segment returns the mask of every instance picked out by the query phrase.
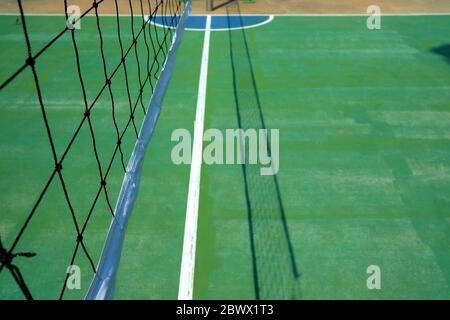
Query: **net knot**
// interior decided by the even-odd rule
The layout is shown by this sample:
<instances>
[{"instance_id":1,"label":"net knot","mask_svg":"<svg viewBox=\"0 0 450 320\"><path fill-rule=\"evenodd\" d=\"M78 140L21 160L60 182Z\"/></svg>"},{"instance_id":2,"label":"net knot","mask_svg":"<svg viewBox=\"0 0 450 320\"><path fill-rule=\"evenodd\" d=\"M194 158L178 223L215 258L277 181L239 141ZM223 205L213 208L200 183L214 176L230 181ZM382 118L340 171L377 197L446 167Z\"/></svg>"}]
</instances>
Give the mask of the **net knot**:
<instances>
[{"instance_id":1,"label":"net knot","mask_svg":"<svg viewBox=\"0 0 450 320\"><path fill-rule=\"evenodd\" d=\"M76 238L77 242L80 242L80 244L83 240L83 235L82 234L78 234L77 236L77 240Z\"/></svg>"},{"instance_id":2,"label":"net knot","mask_svg":"<svg viewBox=\"0 0 450 320\"><path fill-rule=\"evenodd\" d=\"M11 263L14 257L12 254L2 247L0 249L0 263L7 266L11 265Z\"/></svg>"},{"instance_id":3,"label":"net knot","mask_svg":"<svg viewBox=\"0 0 450 320\"><path fill-rule=\"evenodd\" d=\"M26 64L30 66L34 66L35 64L35 59L32 57L30 57L26 59Z\"/></svg>"},{"instance_id":4,"label":"net knot","mask_svg":"<svg viewBox=\"0 0 450 320\"><path fill-rule=\"evenodd\" d=\"M14 254L5 249L3 246L0 237L0 263L8 267L14 266L12 264L13 259L17 257L23 257L30 258L36 256L36 253L31 252L27 252L19 253Z\"/></svg>"},{"instance_id":5,"label":"net knot","mask_svg":"<svg viewBox=\"0 0 450 320\"><path fill-rule=\"evenodd\" d=\"M0 236L0 268L6 267L12 273L13 277L25 296L28 300L32 300L33 298L26 284L18 267L12 263L13 259L18 256L30 258L30 257L34 257L37 253L28 252L12 254L12 253L4 248Z\"/></svg>"},{"instance_id":6,"label":"net knot","mask_svg":"<svg viewBox=\"0 0 450 320\"><path fill-rule=\"evenodd\" d=\"M101 186L103 186L103 187L107 185L107 184L106 180L102 180L101 182Z\"/></svg>"},{"instance_id":7,"label":"net knot","mask_svg":"<svg viewBox=\"0 0 450 320\"><path fill-rule=\"evenodd\" d=\"M60 163L56 164L55 169L57 172L63 171L62 170L62 165L63 164Z\"/></svg>"}]
</instances>

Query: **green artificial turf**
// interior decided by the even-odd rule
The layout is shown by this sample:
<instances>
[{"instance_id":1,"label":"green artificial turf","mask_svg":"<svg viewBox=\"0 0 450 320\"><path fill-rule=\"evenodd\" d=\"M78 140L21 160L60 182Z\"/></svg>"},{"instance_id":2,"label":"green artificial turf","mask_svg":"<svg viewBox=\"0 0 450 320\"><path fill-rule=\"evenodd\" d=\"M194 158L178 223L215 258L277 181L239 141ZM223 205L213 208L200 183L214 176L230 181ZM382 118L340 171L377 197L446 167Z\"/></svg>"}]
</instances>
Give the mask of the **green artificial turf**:
<instances>
[{"instance_id":1,"label":"green artificial turf","mask_svg":"<svg viewBox=\"0 0 450 320\"><path fill-rule=\"evenodd\" d=\"M260 106L267 129L280 129L280 145L279 198L273 179L259 176L255 166L245 165L245 175L241 166L203 166L194 297L201 299L263 298L352 299L450 298L450 200L448 196L450 188L450 113L450 67L445 48L449 46L450 16L426 16L422 17L382 17L382 30L368 31L364 17L276 17L273 22L260 28L229 32L214 32L212 36L205 128L238 128L237 109L243 128L259 128L263 125L258 112ZM381 290L368 290L366 269L370 264L381 267ZM292 248L291 253L283 224L283 207ZM243 175L248 179L246 198ZM249 219L253 227L250 235Z\"/></svg>"},{"instance_id":2,"label":"green artificial turf","mask_svg":"<svg viewBox=\"0 0 450 320\"><path fill-rule=\"evenodd\" d=\"M194 292L195 299L332 299L381 299L450 299L450 139L450 68L448 52L449 16L411 16L407 17L382 17L382 30L368 31L364 17L277 17L268 25L244 31L212 32L211 41L205 129L264 128L280 130L280 171L276 177L259 175L259 165L203 165L202 172ZM177 294L190 166L171 163L171 133L178 128L193 129L204 32L187 32L177 55L177 64L145 162L140 191L127 231L116 286L117 299L175 299ZM0 233L6 248L11 244L53 170L54 165L31 73L29 68L0 93L0 176ZM15 260L35 298L57 299L76 243L75 228L58 179L54 180L16 250L37 252L35 258ZM37 69L57 153L61 155L84 112L84 108L70 35L65 35L38 59ZM89 129L83 126L62 170L77 217L84 222L100 182ZM88 101L92 101L104 81L95 18L85 18L77 36ZM26 53L22 31L13 17L0 16L0 82L25 61ZM106 166L116 143L109 94L105 91L91 114L102 166ZM84 241L96 264L112 217L102 193L86 230ZM29 17L32 49L41 48L65 21L57 17ZM115 66L120 60L114 17L101 17L108 66ZM112 84L119 127L123 128L129 112L123 72L118 72ZM74 262L82 269L82 290L66 290L65 298L82 299L94 274L81 249ZM0 299L19 299L23 296L5 269L0 275ZM113 207L124 175L118 157L108 178L109 197ZM381 290L367 290L367 266L378 265L381 269ZM132 100L139 90L136 63L128 63ZM123 144L125 164L134 145L135 134L129 129ZM125 48L130 44L130 19L122 17ZM138 108L136 123L140 124L144 113ZM148 91L143 99L146 107L150 97ZM139 51L146 56L142 42Z\"/></svg>"}]
</instances>

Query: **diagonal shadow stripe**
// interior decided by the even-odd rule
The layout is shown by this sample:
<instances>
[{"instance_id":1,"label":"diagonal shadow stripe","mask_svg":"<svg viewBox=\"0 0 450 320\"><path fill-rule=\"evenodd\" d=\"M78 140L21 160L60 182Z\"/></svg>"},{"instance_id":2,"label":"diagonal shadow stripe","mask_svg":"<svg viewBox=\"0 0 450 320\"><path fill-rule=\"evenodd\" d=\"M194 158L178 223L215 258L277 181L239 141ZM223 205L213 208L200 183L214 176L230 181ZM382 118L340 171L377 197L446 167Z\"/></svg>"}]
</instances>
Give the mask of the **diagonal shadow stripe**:
<instances>
[{"instance_id":1,"label":"diagonal shadow stripe","mask_svg":"<svg viewBox=\"0 0 450 320\"><path fill-rule=\"evenodd\" d=\"M243 164L242 167L248 216L249 233L253 264L253 273L256 299L291 299L300 298L299 275L289 232L279 184L276 175L270 176L260 176L260 165ZM245 28L237 31L229 31L230 56L233 76L233 89L238 125L242 130L253 129L266 129L264 118L247 40ZM236 13L240 16L239 3L227 7L227 14Z\"/></svg>"}]
</instances>

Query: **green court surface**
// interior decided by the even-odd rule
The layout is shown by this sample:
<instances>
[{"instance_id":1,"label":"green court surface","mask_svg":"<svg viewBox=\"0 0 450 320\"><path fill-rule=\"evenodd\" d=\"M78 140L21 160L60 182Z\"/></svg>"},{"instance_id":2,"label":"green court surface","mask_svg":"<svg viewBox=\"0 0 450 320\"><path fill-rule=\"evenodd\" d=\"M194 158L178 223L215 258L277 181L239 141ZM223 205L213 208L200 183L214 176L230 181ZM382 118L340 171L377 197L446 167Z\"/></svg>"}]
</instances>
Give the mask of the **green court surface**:
<instances>
[{"instance_id":1,"label":"green court surface","mask_svg":"<svg viewBox=\"0 0 450 320\"><path fill-rule=\"evenodd\" d=\"M259 165L202 165L194 293L194 299L450 299L450 76L450 16L383 16L381 30L368 31L365 17L296 17L278 16L268 25L244 30L211 32L205 129L266 128L280 131L280 169L277 176L259 176ZM204 32L187 31L177 54L177 62L161 115L145 161L139 196L128 226L116 286L116 299L177 299L190 168L186 165L175 166L171 160L171 132L180 127L193 132ZM0 176L0 233L5 246L10 245L53 169L50 150L30 71L25 73L2 92L0 103ZM17 249L36 252L35 258L15 260L35 298L58 299L76 242L76 231L59 182L55 179ZM83 103L70 36L62 39L42 57L45 68L38 69L58 154L61 154L83 114ZM88 130L84 126L63 169L73 206L81 222L85 218L100 182ZM104 82L94 18L86 18L79 33L81 58L89 100ZM0 16L0 82L22 64L26 52L20 26L15 25L15 17ZM95 110L94 126L102 165L109 161L116 142L109 97L105 91ZM103 193L83 237L89 252L96 265L112 218ZM29 17L33 48L41 48L64 18L53 17ZM116 43L115 17L101 17L108 63L113 66L120 56ZM66 290L65 299L82 299L94 274L85 254L81 250L74 261L82 270L82 290ZM116 100L119 125L122 129L129 114L123 74L112 83ZM22 299L22 293L7 272L0 273L0 299ZM114 206L124 174L118 157L108 179L109 198ZM381 268L381 290L368 290L366 268L372 264ZM125 165L136 140L130 129L123 144ZM137 67L130 62L131 91L136 98ZM140 125L144 112L135 121Z\"/></svg>"}]
</instances>

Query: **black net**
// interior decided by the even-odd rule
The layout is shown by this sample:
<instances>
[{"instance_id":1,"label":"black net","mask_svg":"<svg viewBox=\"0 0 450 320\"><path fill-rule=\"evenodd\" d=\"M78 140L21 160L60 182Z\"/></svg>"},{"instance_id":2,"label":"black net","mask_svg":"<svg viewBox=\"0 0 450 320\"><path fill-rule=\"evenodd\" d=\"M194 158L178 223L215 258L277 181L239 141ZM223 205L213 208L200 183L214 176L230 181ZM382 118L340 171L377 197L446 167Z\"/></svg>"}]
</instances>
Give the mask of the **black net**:
<instances>
[{"instance_id":1,"label":"black net","mask_svg":"<svg viewBox=\"0 0 450 320\"><path fill-rule=\"evenodd\" d=\"M54 256L42 257L48 261L49 270L60 270L54 275L44 275L43 279L52 276L60 283L57 291L48 289L44 298L57 298L49 295L58 291L60 300L65 296L69 274L65 269L80 259L85 259L93 275L96 271L101 240L106 237L108 223L93 227L98 244L94 245L95 251L86 244L86 231L94 215L102 215L104 222L114 216L114 206L127 162L139 134L139 130L151 96L170 49L179 19L185 7L184 1L174 0L94 0L90 7L77 14L72 13L73 7L66 1L55 1L55 8L60 8L60 16L51 18L64 23L59 30L35 32L46 18L29 15L25 2L18 0L18 13L14 21L25 42L23 64L4 78L0 86L0 94L17 99L32 92L36 95L31 107L38 108L50 152L47 177L36 194L32 195L33 202L23 206L29 209L24 213L17 213L17 218L22 219L17 230L6 232L0 244L1 271L9 270L20 291L29 299L33 298L33 287L28 282L36 282L36 288L55 285L56 280L42 283L35 279L37 272L29 272L25 263L45 254ZM46 215L43 234L50 235L61 229L71 240L62 245L60 249L71 249L60 258L56 258L59 253L57 242L53 251L49 249L39 250L40 243L45 243L42 233L38 239L29 234L34 230L29 226L39 214ZM59 100L61 105L71 104L73 99L54 99L58 92L77 91L76 107L64 112L74 124L68 125L54 115ZM95 164L95 169L90 168L90 181L77 169L82 171L84 158L76 156L81 143L91 158L88 162ZM59 82L57 71L51 72L58 63L65 63L64 72L70 80L70 89L66 81ZM72 225L58 225L59 215L68 215ZM56 217L52 218L48 212L56 212L49 203L58 197L59 201ZM156 16L162 17L165 26L157 26L149 22ZM61 259L69 259L59 264L65 268L56 269L49 267ZM15 91L20 84L27 88L21 92ZM58 184L59 196L55 195L55 184ZM41 35L56 34L43 40ZM34 179L33 184L38 184L40 179ZM106 8L110 14L101 14ZM54 92L45 92L49 86ZM20 245L26 236L26 245ZM89 185L80 180L85 178ZM104 111L96 113L97 108Z\"/></svg>"}]
</instances>

